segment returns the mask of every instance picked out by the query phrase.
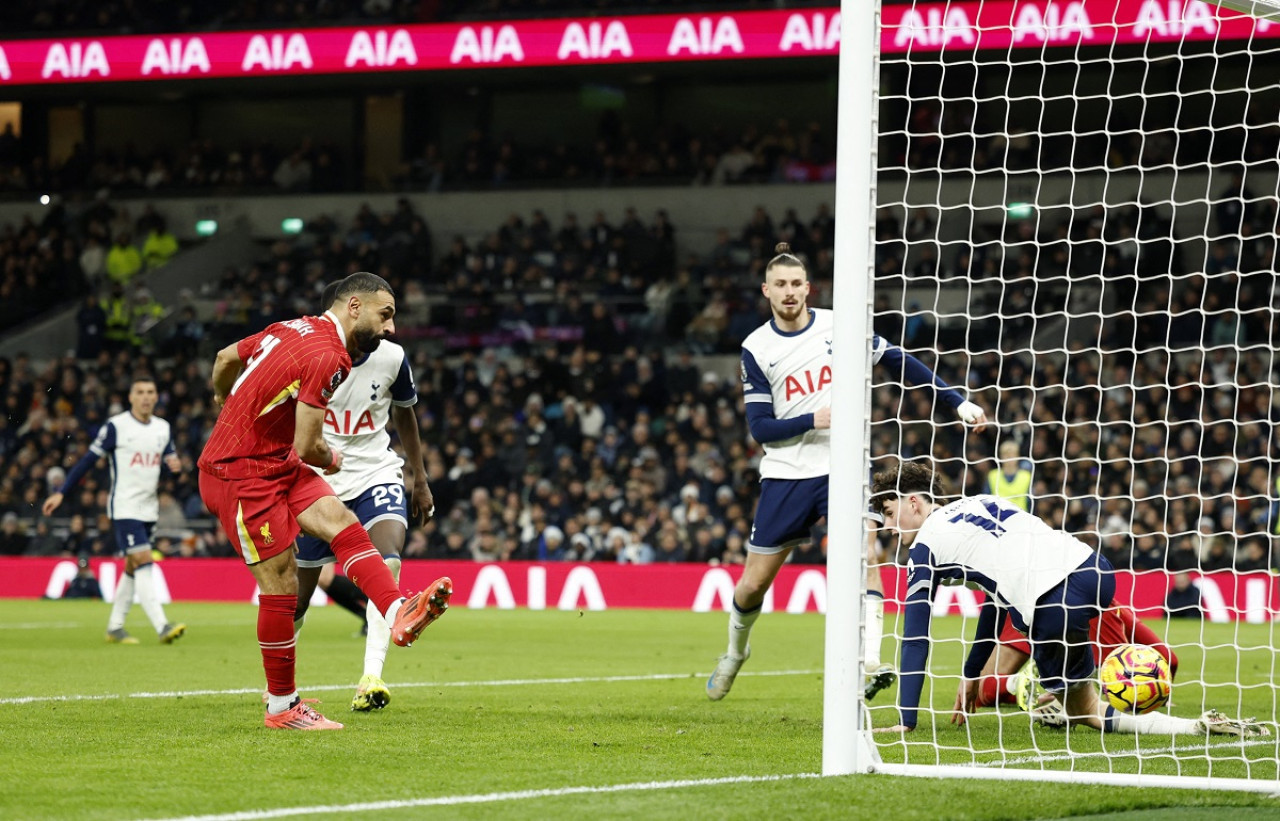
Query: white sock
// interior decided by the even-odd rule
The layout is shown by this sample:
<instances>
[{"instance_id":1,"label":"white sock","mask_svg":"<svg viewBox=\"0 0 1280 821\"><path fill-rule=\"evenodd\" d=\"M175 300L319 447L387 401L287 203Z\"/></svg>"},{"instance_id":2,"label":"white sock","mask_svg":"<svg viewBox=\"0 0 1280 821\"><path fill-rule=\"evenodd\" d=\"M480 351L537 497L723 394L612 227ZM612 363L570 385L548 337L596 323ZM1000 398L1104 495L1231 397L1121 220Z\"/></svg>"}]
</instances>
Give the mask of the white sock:
<instances>
[{"instance_id":1,"label":"white sock","mask_svg":"<svg viewBox=\"0 0 1280 821\"><path fill-rule=\"evenodd\" d=\"M135 585L134 576L125 572L121 577L115 592L112 608L107 627L108 631L123 629L127 615L133 604Z\"/></svg>"},{"instance_id":2,"label":"white sock","mask_svg":"<svg viewBox=\"0 0 1280 821\"><path fill-rule=\"evenodd\" d=\"M730 607L728 634L729 638L727 655L740 658L745 656L751 629L763 609L759 606L749 612L741 612L735 600Z\"/></svg>"},{"instance_id":3,"label":"white sock","mask_svg":"<svg viewBox=\"0 0 1280 821\"><path fill-rule=\"evenodd\" d=\"M1003 686L1006 692L1012 695L1017 695L1017 687L1018 681L1016 675L1003 676L1004 685Z\"/></svg>"},{"instance_id":4,"label":"white sock","mask_svg":"<svg viewBox=\"0 0 1280 821\"><path fill-rule=\"evenodd\" d=\"M1131 734L1176 736L1181 735L1190 735L1205 736L1204 731L1197 720L1170 716L1159 712L1140 715L1131 715L1119 712L1108 705L1104 726L1107 732Z\"/></svg>"},{"instance_id":5,"label":"white sock","mask_svg":"<svg viewBox=\"0 0 1280 821\"><path fill-rule=\"evenodd\" d=\"M881 666L880 649L883 637L884 623L884 605L883 596L868 592L864 604L865 624L863 653L864 651L865 669L867 674L873 673Z\"/></svg>"},{"instance_id":6,"label":"white sock","mask_svg":"<svg viewBox=\"0 0 1280 821\"><path fill-rule=\"evenodd\" d=\"M389 618L385 619L371 600L366 611L368 625L363 674L381 678L387 653L390 645L390 624L394 617L389 609ZM399 582L401 562L397 557L384 560L394 579Z\"/></svg>"},{"instance_id":7,"label":"white sock","mask_svg":"<svg viewBox=\"0 0 1280 821\"><path fill-rule=\"evenodd\" d=\"M405 598L401 597L391 604L384 615L385 624L390 625L394 624L397 614L406 600Z\"/></svg>"},{"instance_id":8,"label":"white sock","mask_svg":"<svg viewBox=\"0 0 1280 821\"><path fill-rule=\"evenodd\" d=\"M157 634L162 634L167 623L166 616L156 594L153 573L154 566L149 564L136 568L135 573L135 581L139 601L145 613L152 624Z\"/></svg>"},{"instance_id":9,"label":"white sock","mask_svg":"<svg viewBox=\"0 0 1280 821\"><path fill-rule=\"evenodd\" d=\"M284 712L290 708L294 701L298 699L298 693L295 689L291 694L280 696L272 694L268 694L268 701L267 712L271 714L278 714Z\"/></svg>"}]
</instances>

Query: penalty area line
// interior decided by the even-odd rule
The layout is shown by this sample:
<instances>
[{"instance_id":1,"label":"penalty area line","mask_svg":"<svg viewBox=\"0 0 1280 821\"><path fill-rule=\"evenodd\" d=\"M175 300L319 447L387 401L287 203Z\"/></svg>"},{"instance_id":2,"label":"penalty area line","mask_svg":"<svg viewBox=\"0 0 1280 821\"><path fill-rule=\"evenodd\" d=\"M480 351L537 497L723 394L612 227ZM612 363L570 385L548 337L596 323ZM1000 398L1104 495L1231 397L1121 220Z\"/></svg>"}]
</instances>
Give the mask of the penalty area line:
<instances>
[{"instance_id":1,"label":"penalty area line","mask_svg":"<svg viewBox=\"0 0 1280 821\"><path fill-rule=\"evenodd\" d=\"M693 787L772 782L821 778L819 773L797 773L780 775L746 776L628 783L598 786L582 786L410 799L346 804L252 810L166 819L159 821L252 821L301 815L338 814L381 811L425 807L521 801L568 796L669 790Z\"/></svg>"},{"instance_id":2,"label":"penalty area line","mask_svg":"<svg viewBox=\"0 0 1280 821\"><path fill-rule=\"evenodd\" d=\"M709 673L669 673L662 674L628 675L593 677L576 677L422 682L394 682L390 685L398 689L415 688L497 687L661 681L705 678ZM132 698L139 699L159 699L210 696L227 696L262 693L262 687L252 688L209 689L174 691L146 691L121 694L115 693L9 697L0 699L0 705L18 705L47 702L101 701ZM821 670L784 670L780 671L755 671L741 673L742 676L763 677L794 676L820 674ZM355 683L306 686L298 689L304 693L354 689Z\"/></svg>"}]
</instances>

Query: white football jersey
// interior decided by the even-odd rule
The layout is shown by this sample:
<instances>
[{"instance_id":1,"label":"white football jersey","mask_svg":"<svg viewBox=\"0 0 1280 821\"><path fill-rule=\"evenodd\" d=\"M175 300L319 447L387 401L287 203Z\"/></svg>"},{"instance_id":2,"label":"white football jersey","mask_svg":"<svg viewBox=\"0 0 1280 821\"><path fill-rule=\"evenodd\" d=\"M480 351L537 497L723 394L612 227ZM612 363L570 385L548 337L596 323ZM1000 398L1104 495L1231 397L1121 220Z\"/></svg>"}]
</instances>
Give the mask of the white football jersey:
<instances>
[{"instance_id":1,"label":"white football jersey","mask_svg":"<svg viewBox=\"0 0 1280 821\"><path fill-rule=\"evenodd\" d=\"M775 419L786 419L812 413L830 404L834 315L830 309L809 308L811 321L804 329L794 332L780 332L772 319L755 330L742 343L742 380L745 403L769 403ZM808 431L796 437L762 444L764 454L759 467L762 479L803 479L824 476L830 474L830 429ZM878 336L872 336L872 365L878 363L888 345Z\"/></svg>"},{"instance_id":2,"label":"white football jersey","mask_svg":"<svg viewBox=\"0 0 1280 821\"><path fill-rule=\"evenodd\" d=\"M325 411L323 430L326 442L342 451L344 459L341 471L325 477L340 500L351 501L374 485L403 483L402 460L392 449L387 428L391 406L408 407L417 403L416 386L406 354L400 345L384 339L373 353L354 363L348 377L335 391ZM324 469L314 468L322 475Z\"/></svg>"},{"instance_id":3,"label":"white football jersey","mask_svg":"<svg viewBox=\"0 0 1280 821\"><path fill-rule=\"evenodd\" d=\"M112 519L154 522L158 519L158 485L163 457L173 451L169 422L154 415L147 423L140 422L129 410L111 417L104 423L89 449L98 456L108 458L112 482L107 514Z\"/></svg>"},{"instance_id":4,"label":"white football jersey","mask_svg":"<svg viewBox=\"0 0 1280 821\"><path fill-rule=\"evenodd\" d=\"M996 496L980 495L965 498L934 510L924 522L911 549L911 563L922 560L932 561L934 579L941 583L975 581L989 592L992 582L999 598L1018 611L1029 624L1040 596L1061 582L1094 553L1090 547L1069 534L1053 529L1041 519ZM922 556L926 547L931 558Z\"/></svg>"}]
</instances>

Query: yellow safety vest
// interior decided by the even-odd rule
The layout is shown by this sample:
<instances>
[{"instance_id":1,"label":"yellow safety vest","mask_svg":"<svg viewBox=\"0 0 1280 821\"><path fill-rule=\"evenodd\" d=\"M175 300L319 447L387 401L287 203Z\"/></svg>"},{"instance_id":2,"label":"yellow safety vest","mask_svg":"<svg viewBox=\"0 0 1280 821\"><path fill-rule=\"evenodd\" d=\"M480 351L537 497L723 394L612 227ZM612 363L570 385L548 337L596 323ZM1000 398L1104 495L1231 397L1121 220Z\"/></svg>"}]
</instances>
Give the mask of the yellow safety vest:
<instances>
[{"instance_id":1,"label":"yellow safety vest","mask_svg":"<svg viewBox=\"0 0 1280 821\"><path fill-rule=\"evenodd\" d=\"M1010 478L1005 476L998 467L988 475L988 486L991 494L1000 497L1029 512L1030 502L1029 494L1032 482L1032 476L1030 471L1022 467Z\"/></svg>"}]
</instances>

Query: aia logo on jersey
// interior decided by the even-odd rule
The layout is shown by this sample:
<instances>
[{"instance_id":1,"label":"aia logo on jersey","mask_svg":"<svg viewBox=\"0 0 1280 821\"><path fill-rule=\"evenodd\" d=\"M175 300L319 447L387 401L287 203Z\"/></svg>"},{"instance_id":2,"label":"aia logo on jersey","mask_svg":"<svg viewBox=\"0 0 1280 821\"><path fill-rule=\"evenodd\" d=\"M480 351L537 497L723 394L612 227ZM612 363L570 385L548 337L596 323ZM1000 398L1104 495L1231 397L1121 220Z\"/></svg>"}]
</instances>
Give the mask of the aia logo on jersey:
<instances>
[{"instance_id":1,"label":"aia logo on jersey","mask_svg":"<svg viewBox=\"0 0 1280 821\"><path fill-rule=\"evenodd\" d=\"M134 453L130 461L129 468L146 468L159 467L161 463L161 453Z\"/></svg>"},{"instance_id":2,"label":"aia logo on jersey","mask_svg":"<svg viewBox=\"0 0 1280 821\"><path fill-rule=\"evenodd\" d=\"M817 373L816 381L813 371L806 371L800 374L787 376L784 384L785 390L785 401L789 401L795 396L804 396L821 390L832 382L832 368L828 365L824 365Z\"/></svg>"},{"instance_id":3,"label":"aia logo on jersey","mask_svg":"<svg viewBox=\"0 0 1280 821\"><path fill-rule=\"evenodd\" d=\"M343 410L340 416L331 409L326 409L324 421L325 426L336 434L347 436L353 436L363 432L371 433L377 430L372 417L371 411L366 410L354 416L351 410Z\"/></svg>"},{"instance_id":4,"label":"aia logo on jersey","mask_svg":"<svg viewBox=\"0 0 1280 821\"><path fill-rule=\"evenodd\" d=\"M329 387L321 390L322 397L326 400L331 399L334 393L343 381L343 375L341 371L335 371L331 378Z\"/></svg>"}]
</instances>

